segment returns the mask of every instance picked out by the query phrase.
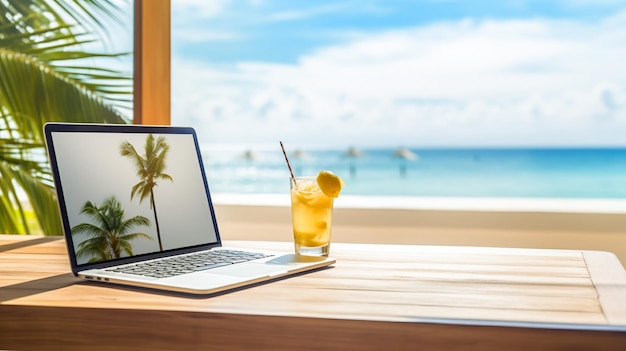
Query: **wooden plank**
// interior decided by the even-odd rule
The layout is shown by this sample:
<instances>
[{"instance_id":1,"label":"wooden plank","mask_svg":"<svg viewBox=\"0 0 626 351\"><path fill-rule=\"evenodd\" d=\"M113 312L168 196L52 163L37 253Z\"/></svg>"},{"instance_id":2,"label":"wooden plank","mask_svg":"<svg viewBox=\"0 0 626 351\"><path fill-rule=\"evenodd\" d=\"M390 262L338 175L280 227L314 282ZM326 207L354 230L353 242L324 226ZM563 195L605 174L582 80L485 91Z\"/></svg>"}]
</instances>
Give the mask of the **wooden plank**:
<instances>
[{"instance_id":1,"label":"wooden plank","mask_svg":"<svg viewBox=\"0 0 626 351\"><path fill-rule=\"evenodd\" d=\"M38 250L49 245L52 249L51 252L58 252L58 246L54 242L63 238L61 237L46 237L36 236L14 235L0 235L0 253L3 252L11 251L26 247L30 247L30 249Z\"/></svg>"},{"instance_id":2,"label":"wooden plank","mask_svg":"<svg viewBox=\"0 0 626 351\"><path fill-rule=\"evenodd\" d=\"M609 323L626 325L626 284L623 283L626 281L626 271L617 269L614 267L621 265L618 259L613 253L593 251L585 251L584 256L593 284L599 295L599 300L603 307L603 311Z\"/></svg>"},{"instance_id":3,"label":"wooden plank","mask_svg":"<svg viewBox=\"0 0 626 351\"><path fill-rule=\"evenodd\" d=\"M134 124L165 125L170 125L171 103L170 91L171 71L170 63L171 57L170 39L171 35L170 0L135 0L134 32Z\"/></svg>"},{"instance_id":4,"label":"wooden plank","mask_svg":"<svg viewBox=\"0 0 626 351\"><path fill-rule=\"evenodd\" d=\"M441 350L452 349L475 350L547 350L564 349L622 350L626 342L626 333L616 331L524 326L508 327L489 325L473 325L457 321L453 323L416 322L408 323L359 320L243 315L220 313L179 312L175 313L145 310L101 310L78 308L30 307L0 306L0 313L3 317L0 327L0 348L30 350L51 349L76 350L108 350L113 349L136 350L205 349L216 350L385 350Z\"/></svg>"},{"instance_id":5,"label":"wooden plank","mask_svg":"<svg viewBox=\"0 0 626 351\"><path fill-rule=\"evenodd\" d=\"M438 292L454 291L460 293L466 293L471 294L476 293L491 294L514 295L521 294L527 296L570 296L596 298L598 295L596 289L592 285L576 286L570 286L566 289L555 289L554 284L535 284L531 285L508 283L489 283L464 281L460 282L455 282L436 280L419 280L414 282L409 287L404 281L389 280L385 280L384 285L386 289L400 292L405 291ZM371 288L371 283L370 279L348 277L343 275L335 275L328 277L320 273L310 279L303 279L299 281L299 285L312 288L323 286L331 286L335 289L367 290Z\"/></svg>"},{"instance_id":6,"label":"wooden plank","mask_svg":"<svg viewBox=\"0 0 626 351\"><path fill-rule=\"evenodd\" d=\"M231 293L220 296L188 299L188 297L174 294L146 294L144 290L128 288L112 288L85 282L77 283L69 274L40 279L32 284L28 282L16 285L11 291L9 303L15 305L59 306L72 307L103 307L100 301L108 301L107 306L116 308L195 311L199 308L212 312L245 313L310 317L333 317L407 321L416 318L451 318L531 321L544 322L602 324L607 322L594 297L543 297L545 296L494 295L474 293L415 292L366 290L346 290L333 288L311 288L300 279L289 279ZM250 301L255 301L255 305L250 305Z\"/></svg>"}]
</instances>

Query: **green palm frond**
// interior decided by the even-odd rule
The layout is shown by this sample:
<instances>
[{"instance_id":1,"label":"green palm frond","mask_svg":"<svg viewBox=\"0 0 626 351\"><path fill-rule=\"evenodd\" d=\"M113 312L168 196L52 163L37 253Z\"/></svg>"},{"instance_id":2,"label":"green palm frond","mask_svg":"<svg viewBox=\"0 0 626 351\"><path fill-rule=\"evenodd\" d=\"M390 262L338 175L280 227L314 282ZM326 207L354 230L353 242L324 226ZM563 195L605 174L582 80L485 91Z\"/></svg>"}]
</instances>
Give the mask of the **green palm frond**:
<instances>
[{"instance_id":1,"label":"green palm frond","mask_svg":"<svg viewBox=\"0 0 626 351\"><path fill-rule=\"evenodd\" d=\"M13 178L27 196L28 201L39 224L44 233L54 235L62 235L61 224L57 202L56 194L53 187L46 183L45 179L38 178L31 173L21 169L17 169L12 172Z\"/></svg>"},{"instance_id":2,"label":"green palm frond","mask_svg":"<svg viewBox=\"0 0 626 351\"><path fill-rule=\"evenodd\" d=\"M118 0L0 0L0 73L0 176L0 233L31 233L28 217L32 208L39 226L45 234L60 234L61 230L51 176L43 144L42 125L49 121L111 123L127 123L128 119L124 115L130 108L132 101L132 79L131 74L99 67L101 60L122 58L130 53L116 53L112 54L89 52L83 48L94 42L106 44L106 33L111 19L117 21L122 15Z\"/></svg>"},{"instance_id":3,"label":"green palm frond","mask_svg":"<svg viewBox=\"0 0 626 351\"><path fill-rule=\"evenodd\" d=\"M138 153L132 144L128 141L124 141L120 146L120 154L125 157L129 157L134 164L137 170L137 176L142 177L141 171L142 173L144 169L144 161L142 157Z\"/></svg>"},{"instance_id":4,"label":"green palm frond","mask_svg":"<svg viewBox=\"0 0 626 351\"><path fill-rule=\"evenodd\" d=\"M120 215L119 211L114 211L112 207L113 205L110 198L105 200L101 206L98 206L90 201L88 201L84 204L80 214L87 214L95 223L90 226L85 224L74 227L72 231L76 230L83 231L88 235L102 235L107 233L114 229L115 227L116 216L123 215L123 211Z\"/></svg>"},{"instance_id":5,"label":"green palm frond","mask_svg":"<svg viewBox=\"0 0 626 351\"><path fill-rule=\"evenodd\" d=\"M13 118L20 118L26 116L30 117L21 123L26 127L22 132L28 132L24 136L39 136L34 140L41 140L41 126L48 121L70 121L123 123L127 122L122 115L99 94L98 90L90 89L79 81L71 79L67 75L57 71L54 67L33 57L6 49L0 49L0 105L5 107L9 111L14 111Z\"/></svg>"},{"instance_id":6,"label":"green palm frond","mask_svg":"<svg viewBox=\"0 0 626 351\"><path fill-rule=\"evenodd\" d=\"M144 238L148 239L153 240L152 236L149 235L145 233L131 233L129 234L128 234L120 236L120 240L125 241L130 241L139 238Z\"/></svg>"},{"instance_id":7,"label":"green palm frond","mask_svg":"<svg viewBox=\"0 0 626 351\"><path fill-rule=\"evenodd\" d=\"M0 184L0 231L10 233L29 233L28 228L23 208L18 195L16 191L16 187L14 183L9 181L2 181ZM12 180L10 169L5 161L0 160L0 179Z\"/></svg>"},{"instance_id":8,"label":"green palm frond","mask_svg":"<svg viewBox=\"0 0 626 351\"><path fill-rule=\"evenodd\" d=\"M15 179L15 183L9 186L19 185L27 195L42 230L47 234L60 234L61 230L56 199L53 193L51 176L48 169L36 169L31 165L35 163L33 155L30 159L24 156L38 154L38 163L47 164L43 145L42 125L48 121L68 121L126 123L125 119L111 104L107 104L97 92L59 73L52 67L29 56L0 48L0 104L4 112L0 117L4 132L0 136L13 142L12 147L20 152L13 159L21 160L21 164L11 163L19 168L4 169L6 174L11 173L11 177L3 179ZM17 218L21 218L21 227L5 225L1 232L29 233L25 217L19 203L13 202L19 213L10 222L15 222ZM33 140L32 150L23 150L24 143L18 148L19 139Z\"/></svg>"},{"instance_id":9,"label":"green palm frond","mask_svg":"<svg viewBox=\"0 0 626 351\"><path fill-rule=\"evenodd\" d=\"M12 139L0 139L0 179L5 180L0 182L0 218L4 219L0 222L0 232L30 233L32 229L28 223L28 209L32 211L39 223L40 228L45 232L53 234L60 234L60 222L56 198L49 175L49 168L43 156L44 151L41 145L16 138Z\"/></svg>"},{"instance_id":10,"label":"green palm frond","mask_svg":"<svg viewBox=\"0 0 626 351\"><path fill-rule=\"evenodd\" d=\"M101 227L97 225L90 223L80 223L72 228L72 233L79 233L91 239L97 238L101 238L106 237L107 231Z\"/></svg>"},{"instance_id":11,"label":"green palm frond","mask_svg":"<svg viewBox=\"0 0 626 351\"><path fill-rule=\"evenodd\" d=\"M90 258L89 262L93 262L106 259L111 259L113 258L109 250L106 249L106 237L97 237L86 240L82 242L78 245L78 251L76 252L77 258Z\"/></svg>"},{"instance_id":12,"label":"green palm frond","mask_svg":"<svg viewBox=\"0 0 626 351\"><path fill-rule=\"evenodd\" d=\"M14 25L13 31L22 32L38 28L49 27L53 25L68 26L79 23L83 27L92 32L98 31L102 31L106 25L104 19L111 19L119 23L119 18L122 14L119 2L107 0L17 0L13 1L0 1L0 12L6 15L0 17L0 24L4 24L9 23Z\"/></svg>"},{"instance_id":13,"label":"green palm frond","mask_svg":"<svg viewBox=\"0 0 626 351\"><path fill-rule=\"evenodd\" d=\"M142 216L135 216L122 222L120 226L119 225L120 233L126 234L133 231L136 227L146 226L150 226L150 220ZM136 233L142 235L146 235L148 234L138 233Z\"/></svg>"}]
</instances>

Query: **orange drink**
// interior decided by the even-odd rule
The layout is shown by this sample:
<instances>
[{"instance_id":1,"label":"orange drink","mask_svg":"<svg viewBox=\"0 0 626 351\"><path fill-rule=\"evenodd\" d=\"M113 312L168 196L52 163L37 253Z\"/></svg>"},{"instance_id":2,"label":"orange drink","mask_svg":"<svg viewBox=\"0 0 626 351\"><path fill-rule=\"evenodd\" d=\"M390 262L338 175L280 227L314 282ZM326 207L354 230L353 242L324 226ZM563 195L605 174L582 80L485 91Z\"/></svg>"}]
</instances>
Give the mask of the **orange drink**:
<instances>
[{"instance_id":1,"label":"orange drink","mask_svg":"<svg viewBox=\"0 0 626 351\"><path fill-rule=\"evenodd\" d=\"M330 244L333 208L333 197L330 197L321 190L316 177L297 177L291 179L291 198L292 218L295 248L297 254L312 256L328 256L330 248Z\"/></svg>"}]
</instances>

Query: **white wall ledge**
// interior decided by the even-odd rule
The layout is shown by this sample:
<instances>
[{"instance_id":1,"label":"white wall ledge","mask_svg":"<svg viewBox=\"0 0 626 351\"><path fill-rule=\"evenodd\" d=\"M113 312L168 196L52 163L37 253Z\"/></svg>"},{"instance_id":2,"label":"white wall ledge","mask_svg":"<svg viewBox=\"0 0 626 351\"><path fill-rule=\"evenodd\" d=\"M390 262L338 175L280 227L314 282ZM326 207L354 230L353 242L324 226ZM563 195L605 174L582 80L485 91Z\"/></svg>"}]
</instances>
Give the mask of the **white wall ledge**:
<instances>
[{"instance_id":1,"label":"white wall ledge","mask_svg":"<svg viewBox=\"0 0 626 351\"><path fill-rule=\"evenodd\" d=\"M489 198L433 198L341 196L336 200L333 222L333 242L479 246L596 250L613 252L626 264L626 200L594 199L511 199ZM213 198L220 231L224 239L291 241L292 237L290 203L289 194L268 195L260 194L215 194Z\"/></svg>"},{"instance_id":2,"label":"white wall ledge","mask_svg":"<svg viewBox=\"0 0 626 351\"><path fill-rule=\"evenodd\" d=\"M456 197L412 197L390 196L355 196L348 195L339 197L335 201L335 208L370 209L426 210L449 211L476 211L499 212L537 212L560 213L589 213L626 214L626 199L575 199L553 198L478 198ZM219 205L266 206L290 206L289 194L235 194L221 193L213 195L213 201Z\"/></svg>"}]
</instances>

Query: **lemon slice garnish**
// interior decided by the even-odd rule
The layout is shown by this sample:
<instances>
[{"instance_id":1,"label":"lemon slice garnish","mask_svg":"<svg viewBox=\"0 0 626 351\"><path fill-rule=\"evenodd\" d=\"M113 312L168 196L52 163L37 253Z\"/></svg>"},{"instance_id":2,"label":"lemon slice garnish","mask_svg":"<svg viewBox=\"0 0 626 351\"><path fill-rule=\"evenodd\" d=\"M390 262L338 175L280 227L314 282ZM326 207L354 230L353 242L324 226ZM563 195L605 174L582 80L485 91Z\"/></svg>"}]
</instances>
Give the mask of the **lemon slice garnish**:
<instances>
[{"instance_id":1,"label":"lemon slice garnish","mask_svg":"<svg viewBox=\"0 0 626 351\"><path fill-rule=\"evenodd\" d=\"M323 193L329 197L334 198L338 197L343 185L342 179L334 173L326 170L321 170L316 179L319 186Z\"/></svg>"}]
</instances>

